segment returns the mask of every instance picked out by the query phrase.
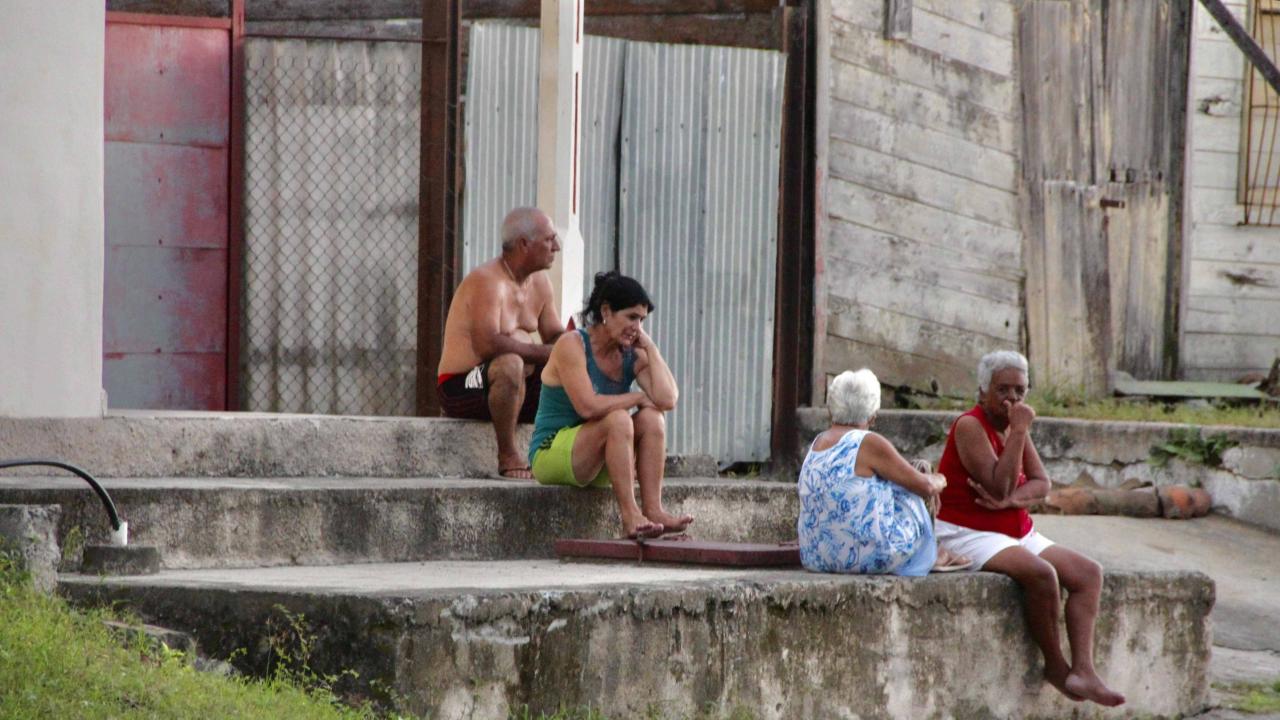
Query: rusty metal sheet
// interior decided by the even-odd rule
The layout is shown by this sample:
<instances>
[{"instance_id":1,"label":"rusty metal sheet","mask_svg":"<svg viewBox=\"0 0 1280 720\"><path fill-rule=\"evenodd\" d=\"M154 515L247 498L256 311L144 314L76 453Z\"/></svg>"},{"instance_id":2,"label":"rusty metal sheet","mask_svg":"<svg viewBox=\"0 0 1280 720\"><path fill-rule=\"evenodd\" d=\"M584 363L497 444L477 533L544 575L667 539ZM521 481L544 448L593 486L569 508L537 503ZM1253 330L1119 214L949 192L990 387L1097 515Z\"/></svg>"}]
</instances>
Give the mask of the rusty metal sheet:
<instances>
[{"instance_id":1,"label":"rusty metal sheet","mask_svg":"<svg viewBox=\"0 0 1280 720\"><path fill-rule=\"evenodd\" d=\"M226 336L226 250L117 246L107 248L106 260L104 331L104 352L109 353L165 353L224 352Z\"/></svg>"},{"instance_id":2,"label":"rusty metal sheet","mask_svg":"<svg viewBox=\"0 0 1280 720\"><path fill-rule=\"evenodd\" d=\"M229 34L226 30L108 23L105 40L105 127L107 140L225 146L228 140L230 91L230 57Z\"/></svg>"},{"instance_id":3,"label":"rusty metal sheet","mask_svg":"<svg viewBox=\"0 0 1280 720\"><path fill-rule=\"evenodd\" d=\"M225 403L225 356L221 353L160 354L131 354L105 353L104 358L104 387L107 392L109 407L117 408L222 410Z\"/></svg>"},{"instance_id":4,"label":"rusty metal sheet","mask_svg":"<svg viewBox=\"0 0 1280 720\"><path fill-rule=\"evenodd\" d=\"M226 149L138 143L107 142L105 149L105 203L106 237L109 245L226 248L228 236L227 153Z\"/></svg>"},{"instance_id":5,"label":"rusty metal sheet","mask_svg":"<svg viewBox=\"0 0 1280 720\"><path fill-rule=\"evenodd\" d=\"M555 541L554 548L557 557L608 559L744 567L797 567L801 565L799 550L797 545L700 541L685 539L656 539L641 542L621 539L563 539Z\"/></svg>"}]
</instances>

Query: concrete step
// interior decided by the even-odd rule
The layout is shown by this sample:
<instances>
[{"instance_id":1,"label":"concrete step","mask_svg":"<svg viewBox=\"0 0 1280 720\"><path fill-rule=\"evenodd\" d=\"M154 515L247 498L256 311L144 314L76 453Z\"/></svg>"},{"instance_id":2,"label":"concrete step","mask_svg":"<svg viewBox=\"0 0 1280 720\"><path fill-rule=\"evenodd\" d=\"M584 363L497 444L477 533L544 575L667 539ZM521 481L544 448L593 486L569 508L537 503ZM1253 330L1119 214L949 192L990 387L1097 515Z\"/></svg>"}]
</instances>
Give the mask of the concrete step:
<instances>
[{"instance_id":1,"label":"concrete step","mask_svg":"<svg viewBox=\"0 0 1280 720\"><path fill-rule=\"evenodd\" d=\"M616 537L621 531L611 490L546 487L534 483L488 480L385 478L124 478L108 478L101 481L130 525L131 543L157 545L165 568L243 567L453 559L553 558L553 542L562 537ZM755 480L706 478L667 480L663 497L669 510L697 516L690 533L700 540L775 542L794 538L798 506L794 485ZM75 478L0 478L0 503L61 505L58 535L63 548L76 532L90 542L107 542L108 523L100 504L86 485Z\"/></svg>"},{"instance_id":2,"label":"concrete step","mask_svg":"<svg viewBox=\"0 0 1280 720\"><path fill-rule=\"evenodd\" d=\"M1069 702L1041 682L1039 656L1026 633L1019 591L1010 579L985 572L922 578L817 575L804 572L523 560L171 571L148 577L61 576L60 590L79 603L124 602L148 621L193 633L201 647L218 657L237 655L242 670L262 673L270 650L269 638L300 619L316 638L310 668L324 674L355 670L340 689L373 697L398 697L401 708L436 718L504 717L525 704L535 713L590 706L610 717L687 717L711 710L724 715L742 707L758 718L875 717L1093 718L1174 717L1195 714L1206 706L1213 583L1200 573L1107 572L1095 652L1100 672L1129 702L1116 710Z\"/></svg>"},{"instance_id":3,"label":"concrete step","mask_svg":"<svg viewBox=\"0 0 1280 720\"><path fill-rule=\"evenodd\" d=\"M0 418L0 459L52 458L80 466L96 477L322 477L331 476L385 478L448 477L487 477L497 472L496 449L492 428L488 423L440 418L366 417L245 413L122 411L103 418ZM689 477L715 475L717 466L709 455L668 457L667 475ZM522 424L517 433L521 443L527 445L532 427ZM20 469L9 473L58 475L61 471Z\"/></svg>"}]
</instances>

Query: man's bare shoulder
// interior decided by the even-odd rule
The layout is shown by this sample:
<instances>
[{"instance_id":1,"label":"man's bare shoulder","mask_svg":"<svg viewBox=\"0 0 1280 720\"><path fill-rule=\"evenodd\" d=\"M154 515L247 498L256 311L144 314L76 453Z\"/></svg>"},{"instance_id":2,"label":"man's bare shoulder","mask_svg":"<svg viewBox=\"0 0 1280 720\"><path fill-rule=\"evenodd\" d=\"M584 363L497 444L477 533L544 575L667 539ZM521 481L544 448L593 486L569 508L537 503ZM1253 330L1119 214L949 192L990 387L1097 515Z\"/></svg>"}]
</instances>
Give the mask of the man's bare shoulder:
<instances>
[{"instance_id":1,"label":"man's bare shoulder","mask_svg":"<svg viewBox=\"0 0 1280 720\"><path fill-rule=\"evenodd\" d=\"M454 295L463 296L478 293L491 293L502 287L502 281L504 277L497 265L497 260L491 260L476 267L465 276Z\"/></svg>"}]
</instances>

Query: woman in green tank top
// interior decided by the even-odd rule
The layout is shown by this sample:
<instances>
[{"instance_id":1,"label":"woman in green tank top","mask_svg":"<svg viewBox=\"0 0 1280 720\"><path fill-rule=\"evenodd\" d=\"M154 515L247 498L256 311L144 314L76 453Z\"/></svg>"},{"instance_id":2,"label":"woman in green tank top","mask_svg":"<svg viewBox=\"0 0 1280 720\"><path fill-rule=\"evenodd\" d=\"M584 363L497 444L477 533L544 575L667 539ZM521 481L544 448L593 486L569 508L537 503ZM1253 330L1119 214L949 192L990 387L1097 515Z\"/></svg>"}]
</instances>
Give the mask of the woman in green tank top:
<instances>
[{"instance_id":1,"label":"woman in green tank top","mask_svg":"<svg viewBox=\"0 0 1280 720\"><path fill-rule=\"evenodd\" d=\"M652 537L686 530L694 517L670 515L662 506L661 495L665 456L665 412L674 409L679 392L671 371L641 324L654 307L643 287L633 279L613 272L597 274L591 296L581 318L584 327L577 332L564 333L556 342L542 374L542 388L530 450L530 462L535 479L542 484L612 487L619 505L624 537ZM637 506L633 488L638 479L642 503Z\"/></svg>"}]
</instances>

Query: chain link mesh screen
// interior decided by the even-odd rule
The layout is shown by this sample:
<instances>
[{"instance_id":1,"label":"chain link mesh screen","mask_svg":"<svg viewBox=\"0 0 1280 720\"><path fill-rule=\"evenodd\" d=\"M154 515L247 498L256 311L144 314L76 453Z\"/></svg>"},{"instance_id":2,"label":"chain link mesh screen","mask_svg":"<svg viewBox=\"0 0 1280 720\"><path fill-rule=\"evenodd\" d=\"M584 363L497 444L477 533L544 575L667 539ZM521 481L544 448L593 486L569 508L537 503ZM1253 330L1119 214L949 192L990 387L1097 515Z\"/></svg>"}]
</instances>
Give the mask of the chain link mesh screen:
<instances>
[{"instance_id":1,"label":"chain link mesh screen","mask_svg":"<svg viewBox=\"0 0 1280 720\"><path fill-rule=\"evenodd\" d=\"M416 42L256 39L246 41L245 108L245 225L242 318L241 408L256 411L374 415L413 415L415 410L418 273L418 222L421 48Z\"/></svg>"}]
</instances>

